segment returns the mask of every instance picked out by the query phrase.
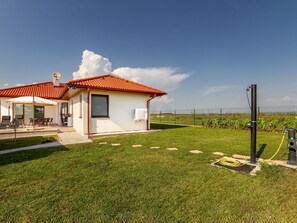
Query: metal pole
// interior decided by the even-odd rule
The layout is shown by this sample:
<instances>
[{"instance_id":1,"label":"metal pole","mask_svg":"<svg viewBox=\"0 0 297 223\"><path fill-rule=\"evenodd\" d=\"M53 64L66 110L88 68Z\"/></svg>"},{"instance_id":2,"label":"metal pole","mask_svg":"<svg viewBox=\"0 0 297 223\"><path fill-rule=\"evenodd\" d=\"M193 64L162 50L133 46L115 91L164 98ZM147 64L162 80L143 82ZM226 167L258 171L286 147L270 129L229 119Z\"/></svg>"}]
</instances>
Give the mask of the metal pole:
<instances>
[{"instance_id":1,"label":"metal pole","mask_svg":"<svg viewBox=\"0 0 297 223\"><path fill-rule=\"evenodd\" d=\"M257 128L257 90L257 86L258 85L254 84L252 85L251 86L251 144L250 159L251 163L256 163L256 146Z\"/></svg>"},{"instance_id":2,"label":"metal pole","mask_svg":"<svg viewBox=\"0 0 297 223\"><path fill-rule=\"evenodd\" d=\"M196 123L195 117L196 119L196 113L194 108L194 114L193 112L194 118L194 127Z\"/></svg>"},{"instance_id":3,"label":"metal pole","mask_svg":"<svg viewBox=\"0 0 297 223\"><path fill-rule=\"evenodd\" d=\"M33 129L35 129L35 97L33 94L33 104L32 102L33 106L33 124L32 122L33 126Z\"/></svg>"},{"instance_id":4,"label":"metal pole","mask_svg":"<svg viewBox=\"0 0 297 223\"><path fill-rule=\"evenodd\" d=\"M174 112L174 122L176 125L176 109Z\"/></svg>"},{"instance_id":5,"label":"metal pole","mask_svg":"<svg viewBox=\"0 0 297 223\"><path fill-rule=\"evenodd\" d=\"M160 118L160 124L161 122L161 117L162 113L160 109L160 116L159 114Z\"/></svg>"},{"instance_id":6,"label":"metal pole","mask_svg":"<svg viewBox=\"0 0 297 223\"><path fill-rule=\"evenodd\" d=\"M260 115L260 107L258 105L258 115Z\"/></svg>"}]
</instances>

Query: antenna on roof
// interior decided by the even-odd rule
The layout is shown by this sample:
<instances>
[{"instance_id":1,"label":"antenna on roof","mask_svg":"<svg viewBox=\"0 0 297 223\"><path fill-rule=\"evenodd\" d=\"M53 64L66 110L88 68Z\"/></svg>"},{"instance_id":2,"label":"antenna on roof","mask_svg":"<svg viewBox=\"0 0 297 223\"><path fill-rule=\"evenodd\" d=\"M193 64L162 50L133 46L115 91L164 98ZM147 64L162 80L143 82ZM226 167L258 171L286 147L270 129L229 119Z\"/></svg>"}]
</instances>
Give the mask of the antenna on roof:
<instances>
[{"instance_id":1,"label":"antenna on roof","mask_svg":"<svg viewBox=\"0 0 297 223\"><path fill-rule=\"evenodd\" d=\"M53 82L54 86L59 86L59 81L61 77L61 74L57 72L54 72L52 76L53 76Z\"/></svg>"}]
</instances>

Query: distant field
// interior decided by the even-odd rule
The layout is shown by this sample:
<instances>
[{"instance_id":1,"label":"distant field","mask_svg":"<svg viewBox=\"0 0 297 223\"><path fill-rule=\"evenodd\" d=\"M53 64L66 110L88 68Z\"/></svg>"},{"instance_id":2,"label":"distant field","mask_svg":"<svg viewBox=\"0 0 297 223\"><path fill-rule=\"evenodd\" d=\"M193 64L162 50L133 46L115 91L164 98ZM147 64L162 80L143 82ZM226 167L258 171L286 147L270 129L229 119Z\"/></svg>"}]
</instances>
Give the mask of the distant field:
<instances>
[{"instance_id":1,"label":"distant field","mask_svg":"<svg viewBox=\"0 0 297 223\"><path fill-rule=\"evenodd\" d=\"M195 113L189 114L162 113L160 114L151 114L151 122L153 123L174 124L181 125L198 126L216 128L226 128L243 129L247 129L247 125L250 120L250 114L242 114L238 113L232 114L193 114ZM258 114L258 130L265 131L273 131L280 132L290 127L297 128L297 115L293 114L288 114L275 113L271 114Z\"/></svg>"}]
</instances>

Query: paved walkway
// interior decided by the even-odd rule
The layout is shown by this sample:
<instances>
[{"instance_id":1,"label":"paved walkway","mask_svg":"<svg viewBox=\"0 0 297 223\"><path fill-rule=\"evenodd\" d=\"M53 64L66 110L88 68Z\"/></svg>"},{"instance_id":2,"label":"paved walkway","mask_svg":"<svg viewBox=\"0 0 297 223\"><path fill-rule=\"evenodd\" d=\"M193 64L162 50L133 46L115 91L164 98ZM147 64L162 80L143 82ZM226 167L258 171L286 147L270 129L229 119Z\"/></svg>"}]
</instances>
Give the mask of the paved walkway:
<instances>
[{"instance_id":1,"label":"paved walkway","mask_svg":"<svg viewBox=\"0 0 297 223\"><path fill-rule=\"evenodd\" d=\"M41 144L25 147L7 150L0 151L0 155L9 153L13 153L15 152L28 150L39 149L54 147L65 145L76 144L85 143L89 143L93 141L91 140L86 138L79 134L75 132L65 132L61 133L58 133L58 141L49 143Z\"/></svg>"}]
</instances>

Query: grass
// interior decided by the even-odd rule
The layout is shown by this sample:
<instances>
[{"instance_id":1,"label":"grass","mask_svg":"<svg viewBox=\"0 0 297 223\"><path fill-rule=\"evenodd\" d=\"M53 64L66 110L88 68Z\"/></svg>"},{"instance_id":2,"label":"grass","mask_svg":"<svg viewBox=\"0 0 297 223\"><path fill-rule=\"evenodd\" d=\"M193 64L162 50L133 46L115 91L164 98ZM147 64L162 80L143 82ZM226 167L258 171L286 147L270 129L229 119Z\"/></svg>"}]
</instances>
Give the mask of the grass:
<instances>
[{"instance_id":1,"label":"grass","mask_svg":"<svg viewBox=\"0 0 297 223\"><path fill-rule=\"evenodd\" d=\"M218 151L231 155L235 153L249 154L249 131L241 131L222 129L209 129L186 127L175 128L171 128L156 133L126 136L97 140L90 144L77 145L22 152L0 156L0 186L1 190L0 221L5 222L296 222L297 214L294 208L297 204L295 197L297 172L279 167L264 165L261 171L254 177L244 173L235 173L225 169L215 167L210 165L217 157L211 152ZM259 155L263 158L267 158L274 153L281 139L281 134L260 132L258 136L258 151L262 150ZM286 159L286 149L284 144L277 158ZM192 154L188 152L192 149L202 150L204 154ZM177 147L179 151L167 151L166 147ZM132 144L142 144L142 148L132 148ZM112 147L111 143L122 143L117 147ZM160 149L150 149L151 146L160 146ZM108 145L99 145L104 140Z\"/></svg>"},{"instance_id":2,"label":"grass","mask_svg":"<svg viewBox=\"0 0 297 223\"><path fill-rule=\"evenodd\" d=\"M0 145L1 143L0 150L0 151L23 147L35 145L40 144L46 140L52 140L52 141L57 139L57 136L38 136L34 137L22 138L17 138L16 142L13 142L12 139L4 139L0 140Z\"/></svg>"}]
</instances>

